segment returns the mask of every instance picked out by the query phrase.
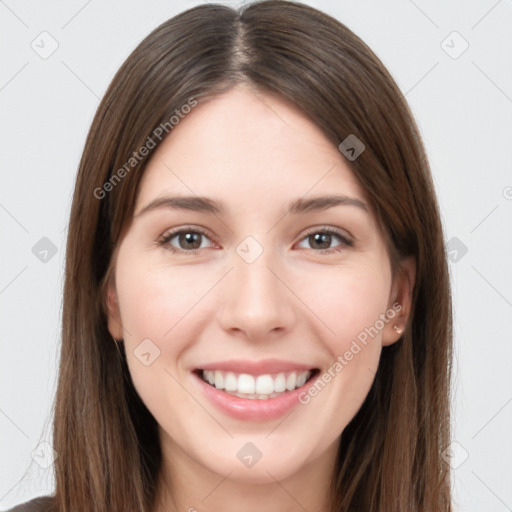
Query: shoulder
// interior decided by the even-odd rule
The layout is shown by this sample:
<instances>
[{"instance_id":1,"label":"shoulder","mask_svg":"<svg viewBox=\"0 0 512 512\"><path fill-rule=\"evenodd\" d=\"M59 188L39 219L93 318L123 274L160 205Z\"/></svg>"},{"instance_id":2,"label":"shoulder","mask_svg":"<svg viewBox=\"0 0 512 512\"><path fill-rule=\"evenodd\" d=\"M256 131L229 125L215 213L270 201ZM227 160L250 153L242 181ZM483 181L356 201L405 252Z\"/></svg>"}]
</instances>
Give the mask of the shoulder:
<instances>
[{"instance_id":1,"label":"shoulder","mask_svg":"<svg viewBox=\"0 0 512 512\"><path fill-rule=\"evenodd\" d=\"M52 496L42 496L23 503L5 511L6 512L48 512L53 511L55 502L55 498Z\"/></svg>"}]
</instances>

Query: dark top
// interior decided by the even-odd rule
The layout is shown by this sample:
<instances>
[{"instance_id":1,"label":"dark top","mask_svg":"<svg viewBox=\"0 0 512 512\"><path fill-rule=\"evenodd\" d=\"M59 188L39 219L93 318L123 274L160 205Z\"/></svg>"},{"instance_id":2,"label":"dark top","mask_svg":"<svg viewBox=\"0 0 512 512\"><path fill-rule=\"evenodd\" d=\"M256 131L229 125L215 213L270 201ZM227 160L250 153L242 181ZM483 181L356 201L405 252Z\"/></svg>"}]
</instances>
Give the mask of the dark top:
<instances>
[{"instance_id":1,"label":"dark top","mask_svg":"<svg viewBox=\"0 0 512 512\"><path fill-rule=\"evenodd\" d=\"M53 510L54 502L55 498L51 496L42 496L23 503L12 508L4 512L48 512Z\"/></svg>"}]
</instances>

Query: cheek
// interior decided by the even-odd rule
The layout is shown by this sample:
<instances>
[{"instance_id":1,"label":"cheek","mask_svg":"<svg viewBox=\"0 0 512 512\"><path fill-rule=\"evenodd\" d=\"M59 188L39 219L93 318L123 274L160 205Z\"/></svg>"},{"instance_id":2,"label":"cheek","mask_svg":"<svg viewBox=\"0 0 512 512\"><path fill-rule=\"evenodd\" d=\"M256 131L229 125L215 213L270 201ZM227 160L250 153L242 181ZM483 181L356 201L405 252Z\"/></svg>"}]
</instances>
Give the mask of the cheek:
<instances>
[{"instance_id":1,"label":"cheek","mask_svg":"<svg viewBox=\"0 0 512 512\"><path fill-rule=\"evenodd\" d=\"M162 380L166 368L174 375L175 362L186 345L186 338L177 334L186 323L186 316L192 306L191 296L196 292L191 282L179 272L156 266L149 268L147 264L134 258L119 258L116 277L121 319L124 330L124 340L128 365L135 385L143 397L154 395L154 386L157 380ZM171 377L163 379L170 385Z\"/></svg>"},{"instance_id":2,"label":"cheek","mask_svg":"<svg viewBox=\"0 0 512 512\"><path fill-rule=\"evenodd\" d=\"M121 260L118 265L119 270L118 289L122 323L125 329L125 341L127 363L134 386L146 406L160 424L170 424L174 421L178 430L179 419L185 417L192 418L198 414L197 405L190 398L179 383L182 378L178 364L181 355L193 340L199 328L197 312L194 306L208 288L200 279L192 278L193 271L186 271L156 266L149 269L145 264L138 267L132 260L130 265L124 267Z\"/></svg>"},{"instance_id":3,"label":"cheek","mask_svg":"<svg viewBox=\"0 0 512 512\"><path fill-rule=\"evenodd\" d=\"M383 326L381 315L385 315L389 296L390 276L383 266L377 264L350 268L344 267L323 276L317 273L315 278L304 284L311 292L310 296L314 312L330 330L323 329L321 339L331 358L327 367L323 369L319 381L302 398L306 407L316 407L315 414L305 415L305 422L311 431L322 427L326 438L333 439L339 435L356 414L367 396L375 377L381 354L381 333Z\"/></svg>"},{"instance_id":4,"label":"cheek","mask_svg":"<svg viewBox=\"0 0 512 512\"><path fill-rule=\"evenodd\" d=\"M348 350L352 341L358 338L364 339L364 333L378 322L381 314L385 314L388 302L390 283L390 275L381 264L367 265L332 267L322 272L310 273L311 278L301 277L301 296L308 307L327 329L323 330L322 338L334 357ZM372 339L380 340L380 328L378 335L372 330ZM381 321L377 326L382 328Z\"/></svg>"},{"instance_id":5,"label":"cheek","mask_svg":"<svg viewBox=\"0 0 512 512\"><path fill-rule=\"evenodd\" d=\"M206 284L199 279L192 266L185 270L168 267L149 267L141 265L141 269L131 264L124 274L120 273L118 288L120 299L121 316L123 324L134 342L139 338L148 338L161 341L172 338L175 331L184 319L208 288Z\"/></svg>"}]
</instances>

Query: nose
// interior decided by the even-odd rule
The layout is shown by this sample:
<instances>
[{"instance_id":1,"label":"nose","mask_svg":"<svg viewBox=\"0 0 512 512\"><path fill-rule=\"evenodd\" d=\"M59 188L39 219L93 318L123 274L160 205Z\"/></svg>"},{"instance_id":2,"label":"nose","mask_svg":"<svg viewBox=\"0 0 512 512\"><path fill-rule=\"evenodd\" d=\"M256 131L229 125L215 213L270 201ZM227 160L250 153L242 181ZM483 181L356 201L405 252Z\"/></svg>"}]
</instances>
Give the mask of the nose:
<instances>
[{"instance_id":1,"label":"nose","mask_svg":"<svg viewBox=\"0 0 512 512\"><path fill-rule=\"evenodd\" d=\"M222 295L222 305L218 315L219 322L224 330L234 332L252 341L263 341L280 336L289 331L296 323L297 317L295 309L298 301L286 280L282 266L278 266L275 261L270 258L270 251L265 251L252 264L245 261L236 254L234 256L234 269L226 276L226 280Z\"/></svg>"}]
</instances>

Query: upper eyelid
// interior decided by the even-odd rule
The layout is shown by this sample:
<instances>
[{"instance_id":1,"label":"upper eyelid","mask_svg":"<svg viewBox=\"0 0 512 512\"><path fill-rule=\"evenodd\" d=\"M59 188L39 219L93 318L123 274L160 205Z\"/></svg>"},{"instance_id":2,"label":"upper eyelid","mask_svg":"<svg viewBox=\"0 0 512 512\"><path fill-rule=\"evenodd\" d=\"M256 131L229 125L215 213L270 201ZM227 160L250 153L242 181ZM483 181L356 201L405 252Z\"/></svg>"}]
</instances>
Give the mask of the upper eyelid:
<instances>
[{"instance_id":1,"label":"upper eyelid","mask_svg":"<svg viewBox=\"0 0 512 512\"><path fill-rule=\"evenodd\" d=\"M341 237L345 237L346 232L346 238L353 240L354 237L346 230L341 228L336 228L328 226L318 226L307 230L304 234L303 238L312 234L320 232L328 232L332 234L335 234Z\"/></svg>"},{"instance_id":2,"label":"upper eyelid","mask_svg":"<svg viewBox=\"0 0 512 512\"><path fill-rule=\"evenodd\" d=\"M160 239L163 239L176 236L177 235L185 232L196 232L206 236L211 239L215 237L210 236L210 233L208 229L197 226L185 226L185 227L173 229L170 229L166 231L161 235Z\"/></svg>"}]
</instances>

